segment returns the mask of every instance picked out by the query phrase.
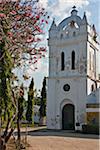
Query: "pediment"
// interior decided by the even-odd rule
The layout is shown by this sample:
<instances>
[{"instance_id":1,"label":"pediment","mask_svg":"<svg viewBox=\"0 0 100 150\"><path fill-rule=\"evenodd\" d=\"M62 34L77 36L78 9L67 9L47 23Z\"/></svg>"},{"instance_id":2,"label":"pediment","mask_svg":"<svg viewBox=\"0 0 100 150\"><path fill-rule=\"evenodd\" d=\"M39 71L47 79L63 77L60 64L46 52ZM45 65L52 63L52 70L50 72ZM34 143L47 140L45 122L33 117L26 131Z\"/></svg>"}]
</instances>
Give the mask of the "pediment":
<instances>
[{"instance_id":1,"label":"pediment","mask_svg":"<svg viewBox=\"0 0 100 150\"><path fill-rule=\"evenodd\" d=\"M63 20L58 26L59 29L62 29L67 26L73 21L80 27L82 20L79 16L72 16L70 17L69 17Z\"/></svg>"}]
</instances>

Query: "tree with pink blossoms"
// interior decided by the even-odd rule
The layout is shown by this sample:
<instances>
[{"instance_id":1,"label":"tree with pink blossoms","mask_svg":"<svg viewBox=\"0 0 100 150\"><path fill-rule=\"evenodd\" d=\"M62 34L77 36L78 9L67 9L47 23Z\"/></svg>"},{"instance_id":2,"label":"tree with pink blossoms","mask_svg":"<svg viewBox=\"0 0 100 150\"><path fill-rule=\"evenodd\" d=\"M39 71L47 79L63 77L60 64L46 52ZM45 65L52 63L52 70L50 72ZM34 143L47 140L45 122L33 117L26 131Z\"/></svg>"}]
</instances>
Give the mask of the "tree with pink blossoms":
<instances>
[{"instance_id":1,"label":"tree with pink blossoms","mask_svg":"<svg viewBox=\"0 0 100 150\"><path fill-rule=\"evenodd\" d=\"M38 46L41 41L40 35L43 34L43 31L45 24L48 24L48 20L47 22L48 16L45 14L47 14L44 9L39 6L37 0L28 0L30 1L24 0L0 0L0 43L5 42L5 47L9 52L12 57L13 61L13 62L15 65L19 65L19 63L23 64L24 63L27 61L27 63L36 63L39 58L45 54L42 54L46 51L45 47ZM0 56L0 61L4 55L4 53L3 52ZM28 56L23 55L21 54L27 53Z\"/></svg>"},{"instance_id":2,"label":"tree with pink blossoms","mask_svg":"<svg viewBox=\"0 0 100 150\"><path fill-rule=\"evenodd\" d=\"M48 20L49 16L47 16L47 12L45 12L44 8L41 8L39 4L38 0L0 0L0 122L2 122L2 114L4 118L5 116L6 123L6 127L3 133L3 135L0 134L0 145L2 150L6 149L6 144L8 141L14 130L14 128L12 125L13 123L16 119L17 113L15 113L18 108L17 107L17 101L14 90L12 88L13 76L12 69L17 67L18 66L22 66L26 64L30 66L30 65L34 65L38 62L40 58L44 57L45 51L46 53L46 48L40 46L41 41L42 41L41 37L44 33L44 26L48 24ZM19 91L19 96L17 97L20 97L20 93ZM10 129L8 133L8 131L9 127Z\"/></svg>"}]
</instances>

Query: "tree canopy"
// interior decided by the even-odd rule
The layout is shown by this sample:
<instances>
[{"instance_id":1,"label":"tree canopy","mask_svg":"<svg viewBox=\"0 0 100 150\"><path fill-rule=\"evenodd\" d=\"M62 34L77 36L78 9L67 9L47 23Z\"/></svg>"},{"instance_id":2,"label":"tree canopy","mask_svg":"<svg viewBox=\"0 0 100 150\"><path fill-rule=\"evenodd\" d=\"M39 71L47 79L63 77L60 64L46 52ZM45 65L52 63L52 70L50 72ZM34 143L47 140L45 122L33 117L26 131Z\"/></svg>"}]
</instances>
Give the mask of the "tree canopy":
<instances>
[{"instance_id":1,"label":"tree canopy","mask_svg":"<svg viewBox=\"0 0 100 150\"><path fill-rule=\"evenodd\" d=\"M8 50L10 55L11 56L13 60L13 63L16 67L16 65L20 65L25 63L30 64L30 63L34 64L43 56L46 49L45 47L41 47L39 44L41 41L42 40L40 36L42 34L44 34L43 30L45 26L45 24L49 24L47 20L49 16L47 16L47 12L45 12L44 8L42 8L38 5L38 1L36 0L28 0L30 1L24 0L0 0L0 45L4 44L3 45L4 49ZM5 51L2 50L2 53L0 50L0 61L5 55Z\"/></svg>"},{"instance_id":2,"label":"tree canopy","mask_svg":"<svg viewBox=\"0 0 100 150\"><path fill-rule=\"evenodd\" d=\"M42 117L46 116L46 77L44 77L43 82L41 93L41 99L40 112L40 117Z\"/></svg>"},{"instance_id":3,"label":"tree canopy","mask_svg":"<svg viewBox=\"0 0 100 150\"><path fill-rule=\"evenodd\" d=\"M30 123L32 123L33 117L33 109L34 99L33 101L34 97L34 81L32 77L32 79L29 87L28 98L27 105L26 116L26 120Z\"/></svg>"}]
</instances>

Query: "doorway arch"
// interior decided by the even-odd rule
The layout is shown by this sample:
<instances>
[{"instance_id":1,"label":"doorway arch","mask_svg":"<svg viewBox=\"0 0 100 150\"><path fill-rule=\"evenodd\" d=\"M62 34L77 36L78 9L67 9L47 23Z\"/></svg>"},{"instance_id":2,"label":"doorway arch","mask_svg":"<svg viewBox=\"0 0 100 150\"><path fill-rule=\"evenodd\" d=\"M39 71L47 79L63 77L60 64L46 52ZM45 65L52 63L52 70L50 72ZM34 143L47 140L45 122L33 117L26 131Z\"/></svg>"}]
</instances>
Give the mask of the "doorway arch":
<instances>
[{"instance_id":1,"label":"doorway arch","mask_svg":"<svg viewBox=\"0 0 100 150\"><path fill-rule=\"evenodd\" d=\"M73 104L66 104L63 106L62 113L62 129L67 130L74 130L75 128L75 108Z\"/></svg>"}]
</instances>

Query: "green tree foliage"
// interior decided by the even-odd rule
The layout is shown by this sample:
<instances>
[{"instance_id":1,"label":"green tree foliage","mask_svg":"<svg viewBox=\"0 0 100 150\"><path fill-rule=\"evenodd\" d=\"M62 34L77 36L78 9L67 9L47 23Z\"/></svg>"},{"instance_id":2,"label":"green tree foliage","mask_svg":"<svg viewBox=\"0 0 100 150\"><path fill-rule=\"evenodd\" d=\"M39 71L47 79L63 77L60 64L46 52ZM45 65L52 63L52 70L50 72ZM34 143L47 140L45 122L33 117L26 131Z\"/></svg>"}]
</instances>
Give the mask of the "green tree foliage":
<instances>
[{"instance_id":1,"label":"green tree foliage","mask_svg":"<svg viewBox=\"0 0 100 150\"><path fill-rule=\"evenodd\" d=\"M13 66L13 62L11 56L8 51L6 47L7 43L6 39L4 37L2 40L2 43L0 43L0 56L4 55L0 61L0 119L4 122L1 122L6 124L6 127L3 133L2 138L0 136L0 141L1 141L0 145L0 149L6 149L6 145L5 144L9 139L13 131L13 126L11 129L9 133L8 134L8 129L11 124L11 123L14 118L13 115L14 117L15 108L12 102L12 98L10 97L12 97L11 84L11 79L12 75L11 71ZM3 30L5 33L6 35L6 30L3 29Z\"/></svg>"},{"instance_id":2,"label":"green tree foliage","mask_svg":"<svg viewBox=\"0 0 100 150\"><path fill-rule=\"evenodd\" d=\"M38 5L38 1L36 0L0 0L0 120L3 115L4 115L6 120L6 124L7 124L4 132L4 136L0 137L0 142L1 140L3 144L1 145L6 144L11 135L14 130L11 125L11 122L14 122L14 118L15 120L17 116L17 110L19 109L20 110L21 105L19 105L23 98L18 96L19 94L16 95L17 91L12 88L12 84L13 80L12 75L12 69L16 68L16 67L25 65L25 63L28 67L37 63L38 60L42 57L44 57L44 53L46 52L46 48L38 45L41 41L42 40L40 35L44 33L43 30L45 25L48 24L47 20L47 13L44 9L39 7ZM33 85L32 84L32 88L30 84L30 87L28 97L29 100L28 107L30 114L32 114L32 101L34 93L31 89L32 89ZM22 114L19 110L19 114L18 118L21 119ZM32 120L30 116L28 116L28 111L27 114L28 118L30 121ZM18 102L19 107L18 109L17 106L17 100ZM1 147L0 148L0 149L4 150ZM10 130L7 129L12 129Z\"/></svg>"},{"instance_id":3,"label":"green tree foliage","mask_svg":"<svg viewBox=\"0 0 100 150\"><path fill-rule=\"evenodd\" d=\"M34 82L33 78L32 78L29 88L28 96L27 107L26 116L26 120L30 123L32 123L33 118L32 120L33 116L32 118L33 114L33 107L34 101L33 103L34 95Z\"/></svg>"},{"instance_id":4,"label":"green tree foliage","mask_svg":"<svg viewBox=\"0 0 100 150\"><path fill-rule=\"evenodd\" d=\"M40 92L38 91L37 93L37 89L35 89L34 92L34 105L39 105L40 107L41 101L40 97L38 92Z\"/></svg>"},{"instance_id":5,"label":"green tree foliage","mask_svg":"<svg viewBox=\"0 0 100 150\"><path fill-rule=\"evenodd\" d=\"M35 97L34 100L34 105L36 105L40 106L41 104L41 98L39 97Z\"/></svg>"},{"instance_id":6,"label":"green tree foliage","mask_svg":"<svg viewBox=\"0 0 100 150\"><path fill-rule=\"evenodd\" d=\"M18 100L18 108L17 121L17 125L18 135L18 139L20 143L21 132L20 134L20 122L22 118L24 109L23 107L24 99L23 95L24 97L24 93L23 84L20 88L20 94Z\"/></svg>"},{"instance_id":7,"label":"green tree foliage","mask_svg":"<svg viewBox=\"0 0 100 150\"><path fill-rule=\"evenodd\" d=\"M11 57L9 53L5 47L6 43L6 41L2 41L4 42L0 43L0 55L2 55L2 53L5 55L0 62L0 111L2 116L2 112L4 116L4 120L6 120L6 118L12 117L10 116L11 114L11 109L13 105L11 103L11 97L12 93L11 92L11 88L10 79L12 75L11 70L13 66L12 58Z\"/></svg>"},{"instance_id":8,"label":"green tree foliage","mask_svg":"<svg viewBox=\"0 0 100 150\"><path fill-rule=\"evenodd\" d=\"M40 113L40 117L42 117L46 116L46 77L44 77L42 89L41 94L41 100L40 111L39 109Z\"/></svg>"},{"instance_id":9,"label":"green tree foliage","mask_svg":"<svg viewBox=\"0 0 100 150\"><path fill-rule=\"evenodd\" d=\"M20 88L20 96L18 100L18 113L19 111L18 115L20 116L18 116L20 120L23 118L24 106L25 99L24 98L24 91L23 84Z\"/></svg>"}]
</instances>

